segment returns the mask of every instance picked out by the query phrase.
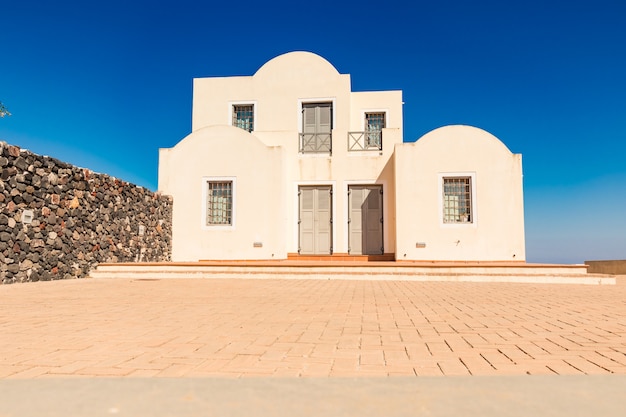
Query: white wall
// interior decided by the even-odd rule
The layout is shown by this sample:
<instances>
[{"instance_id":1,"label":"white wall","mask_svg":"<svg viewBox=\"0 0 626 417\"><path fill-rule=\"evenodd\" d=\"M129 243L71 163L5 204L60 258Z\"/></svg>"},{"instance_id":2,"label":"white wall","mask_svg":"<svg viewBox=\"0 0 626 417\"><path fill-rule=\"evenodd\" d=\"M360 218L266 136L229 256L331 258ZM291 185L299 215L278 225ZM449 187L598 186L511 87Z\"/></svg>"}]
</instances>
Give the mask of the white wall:
<instances>
[{"instance_id":1,"label":"white wall","mask_svg":"<svg viewBox=\"0 0 626 417\"><path fill-rule=\"evenodd\" d=\"M397 145L395 158L397 198L396 214L398 226L396 259L401 260L444 260L521 261L525 260L523 200L521 155L512 153L494 136L480 129L467 126L448 126L431 131L416 142ZM472 224L443 224L441 177L457 175L471 176L474 189L474 211ZM426 247L416 247L423 243Z\"/></svg>"},{"instance_id":2,"label":"white wall","mask_svg":"<svg viewBox=\"0 0 626 417\"><path fill-rule=\"evenodd\" d=\"M286 246L282 231L286 228L286 208L284 182L284 160L281 147L267 147L252 135L239 128L227 126L218 126L198 130L191 134L173 148L160 150L159 190L174 197L172 261L195 261L205 259L278 259L286 257ZM204 200L204 181L206 177L233 179L235 184L234 226L205 226ZM261 243L263 247L254 247L255 242Z\"/></svg>"},{"instance_id":3,"label":"white wall","mask_svg":"<svg viewBox=\"0 0 626 417\"><path fill-rule=\"evenodd\" d=\"M402 142L402 96L401 91L351 92L349 75L340 73L325 59L309 52L293 52L276 57L265 64L252 76L203 78L194 80L194 93L192 130L196 132L210 127L231 124L232 104L253 103L255 107L255 127L252 135L268 146L283 147L284 167L280 181L287 208L284 221L283 238L287 253L298 252L298 185L331 184L333 188L333 247L335 254L348 252L347 225L348 216L347 199L347 184L383 184L385 191L385 252L393 254L395 243L393 216L393 170L389 167L395 144ZM299 154L299 136L302 124L302 103L328 101L333 102L332 154ZM348 152L348 132L364 130L365 112L386 111L386 128L383 132L383 151ZM230 154L220 147L221 158L237 164L237 155L250 150L243 147ZM166 169L167 158L162 157L160 164L164 171L176 169L173 165ZM240 210L254 210L254 207L246 207L238 203Z\"/></svg>"},{"instance_id":4,"label":"white wall","mask_svg":"<svg viewBox=\"0 0 626 417\"><path fill-rule=\"evenodd\" d=\"M416 143L402 143L402 96L401 91L351 92L349 75L341 74L325 59L307 52L293 52L271 59L252 76L203 78L194 80L193 133L173 148L160 150L159 173L159 190L174 197L173 260L224 259L283 259L298 251L298 187L302 185L333 185L333 253L348 253L348 186L352 184L381 184L384 190L384 253L395 253L398 260L525 260L521 156L512 154L497 138L482 130L466 126L450 126L430 132ZM230 230L202 228L202 177L236 177L236 226ZM299 154L299 136L302 124L302 102L332 101L333 105L332 154ZM442 223L440 179L451 173L473 176L475 215L471 224L451 225ZM382 151L348 152L348 132L364 131L364 112L386 112ZM255 105L255 127L252 133L231 126L232 108L234 104L250 103ZM253 248L253 242L263 242L263 248ZM417 249L417 243L426 245Z\"/></svg>"}]
</instances>

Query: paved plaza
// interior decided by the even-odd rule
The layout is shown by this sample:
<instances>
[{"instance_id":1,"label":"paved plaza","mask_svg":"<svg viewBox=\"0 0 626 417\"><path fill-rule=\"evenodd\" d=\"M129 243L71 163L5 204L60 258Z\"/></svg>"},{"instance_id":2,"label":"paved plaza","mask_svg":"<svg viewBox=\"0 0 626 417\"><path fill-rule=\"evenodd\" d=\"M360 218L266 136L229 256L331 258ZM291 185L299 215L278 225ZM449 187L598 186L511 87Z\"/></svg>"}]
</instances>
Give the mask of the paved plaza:
<instances>
[{"instance_id":1,"label":"paved plaza","mask_svg":"<svg viewBox=\"0 0 626 417\"><path fill-rule=\"evenodd\" d=\"M387 281L218 279L87 279L0 286L0 378L19 379L82 377L334 377L513 375L626 375L626 284L622 278L613 286L488 283L466 283Z\"/></svg>"}]
</instances>

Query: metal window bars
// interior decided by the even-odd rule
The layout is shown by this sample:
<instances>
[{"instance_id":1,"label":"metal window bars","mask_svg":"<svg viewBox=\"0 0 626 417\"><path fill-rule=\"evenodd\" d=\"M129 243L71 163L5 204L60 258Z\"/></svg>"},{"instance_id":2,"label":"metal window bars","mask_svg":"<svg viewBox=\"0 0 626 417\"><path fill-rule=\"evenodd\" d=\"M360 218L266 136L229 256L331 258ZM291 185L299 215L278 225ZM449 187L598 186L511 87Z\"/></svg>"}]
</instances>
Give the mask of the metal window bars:
<instances>
[{"instance_id":1,"label":"metal window bars","mask_svg":"<svg viewBox=\"0 0 626 417\"><path fill-rule=\"evenodd\" d=\"M233 126L241 128L251 133L254 129L254 105L233 105L233 120L232 122Z\"/></svg>"},{"instance_id":2,"label":"metal window bars","mask_svg":"<svg viewBox=\"0 0 626 417\"><path fill-rule=\"evenodd\" d=\"M206 226L219 225L232 225L232 181L211 181L207 183L207 199L206 222Z\"/></svg>"},{"instance_id":3,"label":"metal window bars","mask_svg":"<svg viewBox=\"0 0 626 417\"><path fill-rule=\"evenodd\" d=\"M443 179L443 223L472 223L472 204L471 177L452 177Z\"/></svg>"}]
</instances>

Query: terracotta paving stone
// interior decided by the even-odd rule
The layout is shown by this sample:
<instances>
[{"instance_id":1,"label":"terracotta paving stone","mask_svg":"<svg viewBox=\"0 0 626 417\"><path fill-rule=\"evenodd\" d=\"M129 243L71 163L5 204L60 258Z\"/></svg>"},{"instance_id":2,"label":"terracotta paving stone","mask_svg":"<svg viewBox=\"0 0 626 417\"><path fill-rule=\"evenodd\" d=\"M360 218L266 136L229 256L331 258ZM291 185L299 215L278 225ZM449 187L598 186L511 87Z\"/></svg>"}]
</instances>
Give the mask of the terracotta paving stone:
<instances>
[{"instance_id":1,"label":"terracotta paving stone","mask_svg":"<svg viewBox=\"0 0 626 417\"><path fill-rule=\"evenodd\" d=\"M379 350L361 350L359 362L361 366L368 365L376 365L385 366L385 359L383 351Z\"/></svg>"},{"instance_id":2,"label":"terracotta paving stone","mask_svg":"<svg viewBox=\"0 0 626 417\"><path fill-rule=\"evenodd\" d=\"M132 280L122 279L89 279L0 286L0 378L97 377L191 377L214 376L237 377L267 376L284 377L327 377L425 375L626 374L626 280L621 278L615 286L384 281L211 279Z\"/></svg>"},{"instance_id":3,"label":"terracotta paving stone","mask_svg":"<svg viewBox=\"0 0 626 417\"><path fill-rule=\"evenodd\" d=\"M483 357L478 354L471 352L459 356L459 359L472 375L491 375L496 374L497 370Z\"/></svg>"},{"instance_id":4,"label":"terracotta paving stone","mask_svg":"<svg viewBox=\"0 0 626 417\"><path fill-rule=\"evenodd\" d=\"M469 370L461 360L457 358L458 359L441 360L437 362L437 363L440 368L442 373L445 375L455 376L468 375L470 374Z\"/></svg>"},{"instance_id":5,"label":"terracotta paving stone","mask_svg":"<svg viewBox=\"0 0 626 417\"><path fill-rule=\"evenodd\" d=\"M626 366L626 354L619 352L613 350L609 348L610 349L603 349L600 351L595 351L594 354L607 358L619 365ZM595 355L591 355L591 357L595 357Z\"/></svg>"},{"instance_id":6,"label":"terracotta paving stone","mask_svg":"<svg viewBox=\"0 0 626 417\"><path fill-rule=\"evenodd\" d=\"M562 360L552 360L547 362L545 366L555 373L563 375L564 374L568 375L571 374L584 374L584 372L577 368L571 365L567 362Z\"/></svg>"},{"instance_id":7,"label":"terracotta paving stone","mask_svg":"<svg viewBox=\"0 0 626 417\"><path fill-rule=\"evenodd\" d=\"M442 369L438 366L430 366L428 367L415 367L413 368L416 376L440 376L445 375L442 373Z\"/></svg>"}]
</instances>

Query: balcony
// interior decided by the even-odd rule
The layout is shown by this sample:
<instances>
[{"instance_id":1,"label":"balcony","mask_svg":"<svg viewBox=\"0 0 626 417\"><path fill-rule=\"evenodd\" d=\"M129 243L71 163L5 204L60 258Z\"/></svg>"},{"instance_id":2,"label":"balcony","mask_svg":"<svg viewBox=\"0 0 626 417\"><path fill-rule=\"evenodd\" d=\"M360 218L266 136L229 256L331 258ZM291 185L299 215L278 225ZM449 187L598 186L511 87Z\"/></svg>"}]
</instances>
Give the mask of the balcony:
<instances>
[{"instance_id":1,"label":"balcony","mask_svg":"<svg viewBox=\"0 0 626 417\"><path fill-rule=\"evenodd\" d=\"M300 144L299 149L301 153L325 153L332 154L332 135L329 131L328 133L299 133Z\"/></svg>"},{"instance_id":2,"label":"balcony","mask_svg":"<svg viewBox=\"0 0 626 417\"><path fill-rule=\"evenodd\" d=\"M374 130L376 131L358 132L348 132L348 152L357 151L382 151L382 130Z\"/></svg>"}]
</instances>

